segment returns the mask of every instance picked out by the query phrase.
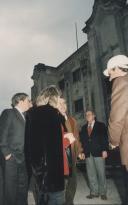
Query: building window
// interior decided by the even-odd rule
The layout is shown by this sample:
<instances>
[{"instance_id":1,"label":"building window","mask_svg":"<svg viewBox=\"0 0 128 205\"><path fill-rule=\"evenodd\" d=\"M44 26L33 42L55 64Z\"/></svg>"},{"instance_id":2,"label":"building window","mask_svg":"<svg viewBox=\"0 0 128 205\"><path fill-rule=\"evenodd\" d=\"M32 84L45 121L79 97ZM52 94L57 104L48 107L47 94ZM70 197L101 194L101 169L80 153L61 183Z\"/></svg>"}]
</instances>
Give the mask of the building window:
<instances>
[{"instance_id":1,"label":"building window","mask_svg":"<svg viewBox=\"0 0 128 205\"><path fill-rule=\"evenodd\" d=\"M75 110L76 113L84 111L83 110L83 99L81 99L83 98L79 99L74 102Z\"/></svg>"},{"instance_id":2,"label":"building window","mask_svg":"<svg viewBox=\"0 0 128 205\"><path fill-rule=\"evenodd\" d=\"M87 59L81 59L80 61L80 65L83 76L86 76L87 72Z\"/></svg>"},{"instance_id":3,"label":"building window","mask_svg":"<svg viewBox=\"0 0 128 205\"><path fill-rule=\"evenodd\" d=\"M81 76L80 69L78 69L74 71L73 74L73 83L75 83L81 80Z\"/></svg>"},{"instance_id":4,"label":"building window","mask_svg":"<svg viewBox=\"0 0 128 205\"><path fill-rule=\"evenodd\" d=\"M85 65L82 67L81 68L83 76L86 76L87 74L87 66Z\"/></svg>"},{"instance_id":5,"label":"building window","mask_svg":"<svg viewBox=\"0 0 128 205\"><path fill-rule=\"evenodd\" d=\"M64 80L63 78L61 81L59 81L58 85L59 83L59 88L62 90L64 90L65 85Z\"/></svg>"}]
</instances>

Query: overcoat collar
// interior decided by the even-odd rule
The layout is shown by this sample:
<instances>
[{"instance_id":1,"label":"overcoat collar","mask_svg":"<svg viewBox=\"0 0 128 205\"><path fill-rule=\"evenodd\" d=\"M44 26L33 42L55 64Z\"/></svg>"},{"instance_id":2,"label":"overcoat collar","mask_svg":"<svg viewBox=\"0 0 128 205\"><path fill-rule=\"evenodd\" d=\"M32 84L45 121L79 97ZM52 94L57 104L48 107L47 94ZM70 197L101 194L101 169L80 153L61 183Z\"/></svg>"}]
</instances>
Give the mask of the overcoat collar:
<instances>
[{"instance_id":1,"label":"overcoat collar","mask_svg":"<svg viewBox=\"0 0 128 205\"><path fill-rule=\"evenodd\" d=\"M25 124L25 120L22 116L20 112L15 108L13 108L13 110L17 118L24 124Z\"/></svg>"}]
</instances>

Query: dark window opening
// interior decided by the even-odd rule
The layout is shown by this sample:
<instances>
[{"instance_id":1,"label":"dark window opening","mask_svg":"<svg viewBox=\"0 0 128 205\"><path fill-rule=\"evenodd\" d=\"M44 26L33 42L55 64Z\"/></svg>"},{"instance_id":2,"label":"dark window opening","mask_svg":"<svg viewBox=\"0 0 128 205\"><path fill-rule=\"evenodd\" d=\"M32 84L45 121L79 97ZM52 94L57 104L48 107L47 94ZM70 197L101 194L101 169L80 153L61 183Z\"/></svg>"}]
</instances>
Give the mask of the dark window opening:
<instances>
[{"instance_id":1,"label":"dark window opening","mask_svg":"<svg viewBox=\"0 0 128 205\"><path fill-rule=\"evenodd\" d=\"M74 71L73 74L73 83L75 83L81 80L81 76L80 69L78 69Z\"/></svg>"},{"instance_id":2,"label":"dark window opening","mask_svg":"<svg viewBox=\"0 0 128 205\"><path fill-rule=\"evenodd\" d=\"M59 81L58 85L59 83L59 88L62 90L64 90L65 86L64 79L60 81Z\"/></svg>"},{"instance_id":3,"label":"dark window opening","mask_svg":"<svg viewBox=\"0 0 128 205\"><path fill-rule=\"evenodd\" d=\"M82 98L78 100L77 99L74 103L75 109L76 114L78 112L82 112L83 110L83 99Z\"/></svg>"}]
</instances>

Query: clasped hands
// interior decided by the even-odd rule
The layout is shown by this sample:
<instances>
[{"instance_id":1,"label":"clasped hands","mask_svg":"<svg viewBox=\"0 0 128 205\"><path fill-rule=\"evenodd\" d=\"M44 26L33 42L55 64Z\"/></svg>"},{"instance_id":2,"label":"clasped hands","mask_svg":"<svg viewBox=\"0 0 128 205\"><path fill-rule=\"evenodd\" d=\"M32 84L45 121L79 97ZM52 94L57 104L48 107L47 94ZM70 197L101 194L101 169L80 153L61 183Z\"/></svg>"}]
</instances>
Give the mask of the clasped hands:
<instances>
[{"instance_id":1,"label":"clasped hands","mask_svg":"<svg viewBox=\"0 0 128 205\"><path fill-rule=\"evenodd\" d=\"M85 160L86 157L84 153L80 153L78 156L80 160ZM103 159L107 158L108 154L107 156L107 151L103 151L102 153L102 157Z\"/></svg>"}]
</instances>

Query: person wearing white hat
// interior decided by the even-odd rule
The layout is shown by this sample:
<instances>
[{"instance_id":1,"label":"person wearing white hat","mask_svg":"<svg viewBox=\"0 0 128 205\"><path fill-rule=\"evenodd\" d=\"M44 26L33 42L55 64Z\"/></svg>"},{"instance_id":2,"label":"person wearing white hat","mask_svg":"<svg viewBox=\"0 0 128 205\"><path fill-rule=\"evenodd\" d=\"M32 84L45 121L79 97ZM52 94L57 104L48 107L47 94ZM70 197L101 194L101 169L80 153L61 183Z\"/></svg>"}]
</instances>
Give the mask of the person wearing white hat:
<instances>
[{"instance_id":1,"label":"person wearing white hat","mask_svg":"<svg viewBox=\"0 0 128 205\"><path fill-rule=\"evenodd\" d=\"M107 68L103 71L105 72L103 72L105 76L110 77L110 81L115 78L120 76L124 76L126 73L127 71L128 73L128 57L124 55L117 55L109 59L109 60L107 64ZM122 72L123 71L125 72Z\"/></svg>"},{"instance_id":2,"label":"person wearing white hat","mask_svg":"<svg viewBox=\"0 0 128 205\"><path fill-rule=\"evenodd\" d=\"M124 204L128 204L128 57L124 55L117 55L109 59L106 70L103 72L105 76L109 77L110 81L112 81L112 85L111 104L111 109L109 119L108 129L109 135L109 139L112 146L113 147L119 146L120 150L121 160L123 171L124 179L125 191L125 195Z\"/></svg>"}]
</instances>

